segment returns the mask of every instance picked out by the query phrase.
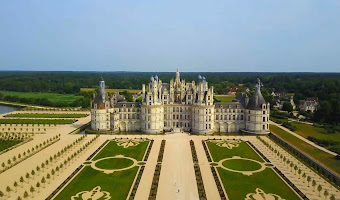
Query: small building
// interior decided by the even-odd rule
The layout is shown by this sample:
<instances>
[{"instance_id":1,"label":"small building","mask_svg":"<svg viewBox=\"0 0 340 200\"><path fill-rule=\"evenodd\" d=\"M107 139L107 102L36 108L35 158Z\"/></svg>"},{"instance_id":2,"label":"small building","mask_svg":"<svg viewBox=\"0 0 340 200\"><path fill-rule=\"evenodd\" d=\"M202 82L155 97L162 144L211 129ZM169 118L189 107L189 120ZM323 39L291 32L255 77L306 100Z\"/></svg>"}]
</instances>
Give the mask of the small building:
<instances>
[{"instance_id":1,"label":"small building","mask_svg":"<svg viewBox=\"0 0 340 200\"><path fill-rule=\"evenodd\" d=\"M300 103L299 107L301 111L309 112L313 112L312 113L317 110L318 102L318 98L316 97L308 97L304 100L301 100Z\"/></svg>"}]
</instances>

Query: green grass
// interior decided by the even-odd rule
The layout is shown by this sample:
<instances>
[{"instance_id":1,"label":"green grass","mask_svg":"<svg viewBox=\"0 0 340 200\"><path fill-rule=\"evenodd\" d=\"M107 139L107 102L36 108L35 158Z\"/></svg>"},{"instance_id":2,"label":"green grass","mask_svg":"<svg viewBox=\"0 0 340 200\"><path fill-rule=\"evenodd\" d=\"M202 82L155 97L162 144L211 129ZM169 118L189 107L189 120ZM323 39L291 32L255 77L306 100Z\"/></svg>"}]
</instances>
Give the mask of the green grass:
<instances>
[{"instance_id":1,"label":"green grass","mask_svg":"<svg viewBox=\"0 0 340 200\"><path fill-rule=\"evenodd\" d=\"M247 143L243 142L239 143L239 147L238 147L231 149L226 148L222 148L216 145L216 143L211 142L207 142L207 144L214 162L218 162L223 159L226 158L230 158L234 156L238 156L243 158L247 158L263 162L262 158L255 152L251 149Z\"/></svg>"},{"instance_id":2,"label":"green grass","mask_svg":"<svg viewBox=\"0 0 340 200\"><path fill-rule=\"evenodd\" d=\"M22 142L22 140L4 140L0 139L0 152L9 148Z\"/></svg>"},{"instance_id":3,"label":"green grass","mask_svg":"<svg viewBox=\"0 0 340 200\"><path fill-rule=\"evenodd\" d=\"M4 116L7 117L25 118L80 118L88 116L85 114L42 114L24 113L20 113L18 114L11 114Z\"/></svg>"},{"instance_id":4,"label":"green grass","mask_svg":"<svg viewBox=\"0 0 340 200\"><path fill-rule=\"evenodd\" d=\"M217 170L220 176L223 185L227 193L229 199L245 199L246 195L250 193L255 193L255 189L258 188L262 189L266 193L271 193L276 194L282 197L282 198L291 200L300 199L297 195L271 168L267 168L263 171L254 174L250 176L244 175L240 173L228 171L221 168L217 166ZM213 160L218 161L225 158L229 158L233 156L239 156L244 158L248 158L264 162L251 148L247 143L241 142L239 146L232 149L218 147L215 143L207 142L209 150L212 156ZM243 166L247 163L234 162L232 167L238 168L238 170L242 169L251 168L248 166ZM252 168L256 166L253 161Z\"/></svg>"},{"instance_id":5,"label":"green grass","mask_svg":"<svg viewBox=\"0 0 340 200\"><path fill-rule=\"evenodd\" d=\"M235 96L223 95L217 95L219 96L214 96L216 99L222 102L232 102L233 99L235 99Z\"/></svg>"},{"instance_id":6,"label":"green grass","mask_svg":"<svg viewBox=\"0 0 340 200\"><path fill-rule=\"evenodd\" d=\"M310 136L318 139L327 140L333 141L340 142L340 133L327 133L325 129L324 128L316 127L308 124L292 121L294 122L289 122L293 125L296 126L297 130L294 132L305 138L309 137Z\"/></svg>"},{"instance_id":7,"label":"green grass","mask_svg":"<svg viewBox=\"0 0 340 200\"><path fill-rule=\"evenodd\" d=\"M41 98L45 98L55 103L71 103L78 99L83 98L83 96L77 96L73 94L66 94L50 93L32 92L23 92L5 91L0 91L0 93L4 94L6 96L10 95L11 96L16 96L22 98L35 98L33 99Z\"/></svg>"},{"instance_id":8,"label":"green grass","mask_svg":"<svg viewBox=\"0 0 340 200\"><path fill-rule=\"evenodd\" d=\"M118 91L119 92L127 91L133 94L135 93L139 93L143 90L135 89L106 89L105 88L106 92L111 93ZM93 92L96 90L93 88L81 88L80 91L87 92Z\"/></svg>"},{"instance_id":9,"label":"green grass","mask_svg":"<svg viewBox=\"0 0 340 200\"><path fill-rule=\"evenodd\" d=\"M261 172L253 174L254 175L249 176L238 173L228 171L221 168L217 168L219 174L222 180L223 185L228 195L229 199L244 199L248 193L255 193L255 189L258 188L262 189L265 193L269 193L276 194L280 196L285 199L290 200L300 199L287 185L272 169L268 168Z\"/></svg>"},{"instance_id":10,"label":"green grass","mask_svg":"<svg viewBox=\"0 0 340 200\"><path fill-rule=\"evenodd\" d=\"M3 124L71 124L75 122L72 120L61 120L43 119L0 119L0 123Z\"/></svg>"},{"instance_id":11,"label":"green grass","mask_svg":"<svg viewBox=\"0 0 340 200\"><path fill-rule=\"evenodd\" d=\"M103 169L120 169L128 167L134 164L135 163L131 160L124 158L110 158L112 159L108 159L100 161L95 164L96 166L97 167Z\"/></svg>"},{"instance_id":12,"label":"green grass","mask_svg":"<svg viewBox=\"0 0 340 200\"><path fill-rule=\"evenodd\" d=\"M340 175L340 160L336 160L334 156L323 151L311 145L292 135L280 128L275 125L270 124L270 130L277 135L287 142L294 146L296 148L302 151L311 157L330 169L336 173Z\"/></svg>"},{"instance_id":13,"label":"green grass","mask_svg":"<svg viewBox=\"0 0 340 200\"><path fill-rule=\"evenodd\" d=\"M111 174L106 174L101 171L97 171L89 166L85 166L80 172L58 195L54 200L60 200L71 199L71 197L79 192L84 191L91 191L95 186L100 186L102 191L106 191L110 193L111 199L120 200L125 200L128 195L138 170L138 167L134 167L130 169L122 171L115 172ZM127 157L132 157L139 161L143 159L144 154L149 143L148 141L142 142L139 145L126 148L119 146L114 141L110 141L92 160L96 160L101 158L110 157L118 155L123 155Z\"/></svg>"},{"instance_id":14,"label":"green grass","mask_svg":"<svg viewBox=\"0 0 340 200\"><path fill-rule=\"evenodd\" d=\"M253 171L257 170L261 168L261 165L258 163L252 161L244 160L240 160L234 159L236 160L227 160L222 163L223 166L229 169L231 169L239 171Z\"/></svg>"}]
</instances>

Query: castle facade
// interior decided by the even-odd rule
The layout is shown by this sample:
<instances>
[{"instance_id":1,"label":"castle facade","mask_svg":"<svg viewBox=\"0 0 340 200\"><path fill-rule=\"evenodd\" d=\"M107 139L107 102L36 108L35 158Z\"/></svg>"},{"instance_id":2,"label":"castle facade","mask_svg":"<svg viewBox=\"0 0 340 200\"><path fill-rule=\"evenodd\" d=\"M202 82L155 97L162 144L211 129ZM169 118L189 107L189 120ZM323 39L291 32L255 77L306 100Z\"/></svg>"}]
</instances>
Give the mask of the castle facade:
<instances>
[{"instance_id":1,"label":"castle facade","mask_svg":"<svg viewBox=\"0 0 340 200\"><path fill-rule=\"evenodd\" d=\"M197 84L195 81L189 82L180 79L180 72L177 70L175 79L173 79L168 83L164 83L156 76L151 78L147 88L142 84L142 102L125 102L117 92L110 96L105 91L105 83L102 79L99 84L100 88L98 94L94 94L91 104L91 127L93 130L117 132L120 131L141 131L147 133L159 133L171 131L182 131L200 134L211 134L215 132L245 132L259 134L264 134L269 133L269 121L270 105L264 100L260 89L262 85L258 79L254 94L249 98L246 93L242 93L231 102L214 102L213 93L213 87L209 87L205 77L199 76Z\"/></svg>"}]
</instances>

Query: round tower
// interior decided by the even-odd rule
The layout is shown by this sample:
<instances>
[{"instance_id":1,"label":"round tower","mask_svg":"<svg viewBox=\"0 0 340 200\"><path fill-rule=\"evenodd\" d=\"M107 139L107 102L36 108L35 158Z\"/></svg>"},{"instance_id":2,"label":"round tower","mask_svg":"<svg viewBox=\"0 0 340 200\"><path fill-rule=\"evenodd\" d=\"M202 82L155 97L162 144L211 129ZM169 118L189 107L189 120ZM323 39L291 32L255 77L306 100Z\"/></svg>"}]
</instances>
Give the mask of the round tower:
<instances>
[{"instance_id":1,"label":"round tower","mask_svg":"<svg viewBox=\"0 0 340 200\"><path fill-rule=\"evenodd\" d=\"M251 133L260 134L267 134L270 132L269 129L269 124L270 104L266 102L262 95L261 91L261 87L263 86L259 79L257 79L257 83L255 89L255 91L251 98L250 98L245 110L245 119L246 125L244 130L243 131Z\"/></svg>"}]
</instances>

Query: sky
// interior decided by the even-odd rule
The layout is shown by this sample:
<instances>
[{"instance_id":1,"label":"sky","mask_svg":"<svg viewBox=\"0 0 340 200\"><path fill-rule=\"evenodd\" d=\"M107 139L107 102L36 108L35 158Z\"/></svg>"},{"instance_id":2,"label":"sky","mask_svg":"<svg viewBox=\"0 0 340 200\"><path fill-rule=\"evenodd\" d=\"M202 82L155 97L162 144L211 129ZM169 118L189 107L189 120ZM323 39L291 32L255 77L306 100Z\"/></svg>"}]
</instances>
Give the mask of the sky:
<instances>
[{"instance_id":1,"label":"sky","mask_svg":"<svg viewBox=\"0 0 340 200\"><path fill-rule=\"evenodd\" d=\"M209 1L193 0L107 0L94 1L90 0L53 0L49 1L21 0L0 0L0 70L55 71L143 71L152 72L175 71L178 67L180 71L227 72L340 72L340 1L336 0L263 0L259 1L251 0L213 0Z\"/></svg>"}]
</instances>

